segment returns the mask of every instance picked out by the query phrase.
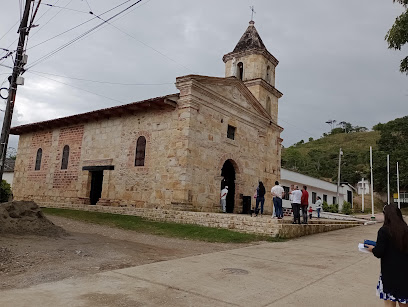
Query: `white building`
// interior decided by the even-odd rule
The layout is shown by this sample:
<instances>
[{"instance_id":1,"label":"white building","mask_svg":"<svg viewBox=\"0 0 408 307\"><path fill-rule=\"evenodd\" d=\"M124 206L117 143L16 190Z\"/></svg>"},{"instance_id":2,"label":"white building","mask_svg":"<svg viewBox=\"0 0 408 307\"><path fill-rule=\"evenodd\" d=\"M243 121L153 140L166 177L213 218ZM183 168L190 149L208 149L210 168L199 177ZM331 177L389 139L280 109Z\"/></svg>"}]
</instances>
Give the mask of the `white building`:
<instances>
[{"instance_id":1,"label":"white building","mask_svg":"<svg viewBox=\"0 0 408 307\"><path fill-rule=\"evenodd\" d=\"M4 171L3 176L3 180L4 180L12 186L14 175L14 170L15 160L7 158L6 157Z\"/></svg>"},{"instance_id":2,"label":"white building","mask_svg":"<svg viewBox=\"0 0 408 307\"><path fill-rule=\"evenodd\" d=\"M368 180L364 180L364 185L362 179L361 181L359 181L357 185L357 189L358 195L366 194L370 194L370 184Z\"/></svg>"},{"instance_id":3,"label":"white building","mask_svg":"<svg viewBox=\"0 0 408 307\"><path fill-rule=\"evenodd\" d=\"M309 204L312 204L313 209L315 209L314 205L316 201L318 196L329 205L337 203L337 185L329 182L291 171L285 169L281 169L281 179L280 183L285 191L285 196L283 200L283 208L291 208L291 205L289 201L289 192L291 184L298 185L300 189L305 185L309 194ZM348 184L341 184L339 190L339 204L341 209L343 201L347 201L353 204L353 192L354 188Z\"/></svg>"}]
</instances>

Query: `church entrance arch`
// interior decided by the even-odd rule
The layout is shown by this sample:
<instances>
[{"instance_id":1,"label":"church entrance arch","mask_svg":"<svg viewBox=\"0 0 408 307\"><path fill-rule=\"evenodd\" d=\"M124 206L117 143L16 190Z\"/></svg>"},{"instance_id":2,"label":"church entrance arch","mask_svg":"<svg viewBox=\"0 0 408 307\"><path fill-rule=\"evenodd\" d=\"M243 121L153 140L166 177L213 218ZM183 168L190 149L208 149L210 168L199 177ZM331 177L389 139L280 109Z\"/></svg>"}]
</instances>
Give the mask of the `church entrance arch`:
<instances>
[{"instance_id":1,"label":"church entrance arch","mask_svg":"<svg viewBox=\"0 0 408 307\"><path fill-rule=\"evenodd\" d=\"M221 175L223 178L221 182L221 189L222 189L226 186L228 186L228 192L226 200L226 209L227 213L233 213L234 211L235 197L235 186L236 174L236 170L234 166L235 162L229 159L225 161L221 170Z\"/></svg>"}]
</instances>

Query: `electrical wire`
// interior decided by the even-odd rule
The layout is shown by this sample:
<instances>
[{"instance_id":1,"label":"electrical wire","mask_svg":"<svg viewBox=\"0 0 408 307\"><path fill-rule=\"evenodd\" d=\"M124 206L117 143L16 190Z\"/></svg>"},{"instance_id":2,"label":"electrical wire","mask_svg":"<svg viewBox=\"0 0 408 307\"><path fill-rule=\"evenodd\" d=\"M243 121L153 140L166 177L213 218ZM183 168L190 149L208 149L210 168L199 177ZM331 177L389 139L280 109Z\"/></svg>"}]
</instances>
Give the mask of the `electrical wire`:
<instances>
[{"instance_id":1,"label":"electrical wire","mask_svg":"<svg viewBox=\"0 0 408 307\"><path fill-rule=\"evenodd\" d=\"M1 38L0 36L0 40L4 38L12 29L14 29L15 26L18 25L19 21L18 21L4 34Z\"/></svg>"},{"instance_id":2,"label":"electrical wire","mask_svg":"<svg viewBox=\"0 0 408 307\"><path fill-rule=\"evenodd\" d=\"M93 20L99 18L96 16L101 16L108 13L113 10L133 0L127 0L122 3L98 15L94 15L94 17L82 23L56 35L31 47L26 50L30 50L47 42L58 37L75 29Z\"/></svg>"},{"instance_id":3,"label":"electrical wire","mask_svg":"<svg viewBox=\"0 0 408 307\"><path fill-rule=\"evenodd\" d=\"M41 5L43 5L54 8L58 8L68 10L77 12L85 14L89 14L89 12L82 11L78 10L65 7L58 6L51 4L45 3L41 3ZM37 3L39 2L35 2L33 3Z\"/></svg>"},{"instance_id":4,"label":"electrical wire","mask_svg":"<svg viewBox=\"0 0 408 307\"><path fill-rule=\"evenodd\" d=\"M28 69L29 69L40 63L59 52L67 47L71 45L80 39L86 36L93 31L101 26L106 23L128 10L132 7L136 5L143 0L139 0L137 1L121 11L117 13L103 22L97 25L78 36L67 43L63 45L34 61L32 65L27 68Z\"/></svg>"},{"instance_id":5,"label":"electrical wire","mask_svg":"<svg viewBox=\"0 0 408 307\"><path fill-rule=\"evenodd\" d=\"M133 86L148 86L167 85L172 85L175 83L129 83L111 82L107 81L93 80L81 78L65 76L56 74L48 73L32 70L28 71L47 75L55 76L63 78L90 82L104 84L114 85Z\"/></svg>"},{"instance_id":6,"label":"electrical wire","mask_svg":"<svg viewBox=\"0 0 408 307\"><path fill-rule=\"evenodd\" d=\"M147 47L151 49L162 56L175 63L187 70L191 72L193 72L191 69L184 65L171 58L163 53L144 42L138 39L134 36L128 33L120 28L116 26L112 23L105 21L105 22L113 27L119 31L130 37ZM99 18L102 20L103 20L102 18L98 17Z\"/></svg>"},{"instance_id":7,"label":"electrical wire","mask_svg":"<svg viewBox=\"0 0 408 307\"><path fill-rule=\"evenodd\" d=\"M70 87L83 91L93 94L100 97L124 104L126 104L125 102L112 98L84 89L80 87L74 86L67 83L63 82L47 77L41 75L33 72L34 71L30 71L30 73L34 74L43 78L56 82Z\"/></svg>"}]
</instances>

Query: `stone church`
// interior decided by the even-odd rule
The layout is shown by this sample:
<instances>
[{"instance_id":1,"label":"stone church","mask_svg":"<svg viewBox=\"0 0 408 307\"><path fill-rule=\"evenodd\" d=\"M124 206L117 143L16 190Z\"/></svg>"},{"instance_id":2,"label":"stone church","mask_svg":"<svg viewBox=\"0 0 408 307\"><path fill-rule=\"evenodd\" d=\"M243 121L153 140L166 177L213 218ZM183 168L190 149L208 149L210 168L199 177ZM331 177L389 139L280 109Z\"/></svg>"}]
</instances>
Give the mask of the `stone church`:
<instances>
[{"instance_id":1,"label":"stone church","mask_svg":"<svg viewBox=\"0 0 408 307\"><path fill-rule=\"evenodd\" d=\"M252 21L232 52L223 55L225 78L196 75L177 77L175 85L179 92L165 96L56 119L14 127L11 134L20 135L13 188L15 200L33 200L41 205L70 203L87 205L132 206L139 208L152 208L220 212L220 190L228 184L227 212L241 213L243 209L243 200L251 199L254 206L253 195L259 180L263 181L268 192L280 176L282 129L278 124L278 100L283 94L275 88L275 71L278 61L266 48ZM271 195L267 193L265 208L266 212L272 212Z\"/></svg>"}]
</instances>

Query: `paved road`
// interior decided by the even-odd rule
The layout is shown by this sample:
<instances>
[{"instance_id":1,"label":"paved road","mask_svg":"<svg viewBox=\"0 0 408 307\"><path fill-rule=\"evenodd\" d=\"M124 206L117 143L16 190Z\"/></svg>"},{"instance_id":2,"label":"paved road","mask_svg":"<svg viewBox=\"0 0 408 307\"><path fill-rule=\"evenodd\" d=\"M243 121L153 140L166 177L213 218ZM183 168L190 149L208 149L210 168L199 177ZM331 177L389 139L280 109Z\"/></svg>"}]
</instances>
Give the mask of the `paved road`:
<instances>
[{"instance_id":1,"label":"paved road","mask_svg":"<svg viewBox=\"0 0 408 307\"><path fill-rule=\"evenodd\" d=\"M24 289L0 291L0 306L53 306L107 306L248 306L383 306L382 302L375 296L375 288L379 273L379 261L371 255L358 252L357 244L365 239L376 239L376 234L380 224L335 231L311 236L280 243L266 243L259 245L145 265L102 273L74 279L68 279L57 282L43 284Z\"/></svg>"}]
</instances>

